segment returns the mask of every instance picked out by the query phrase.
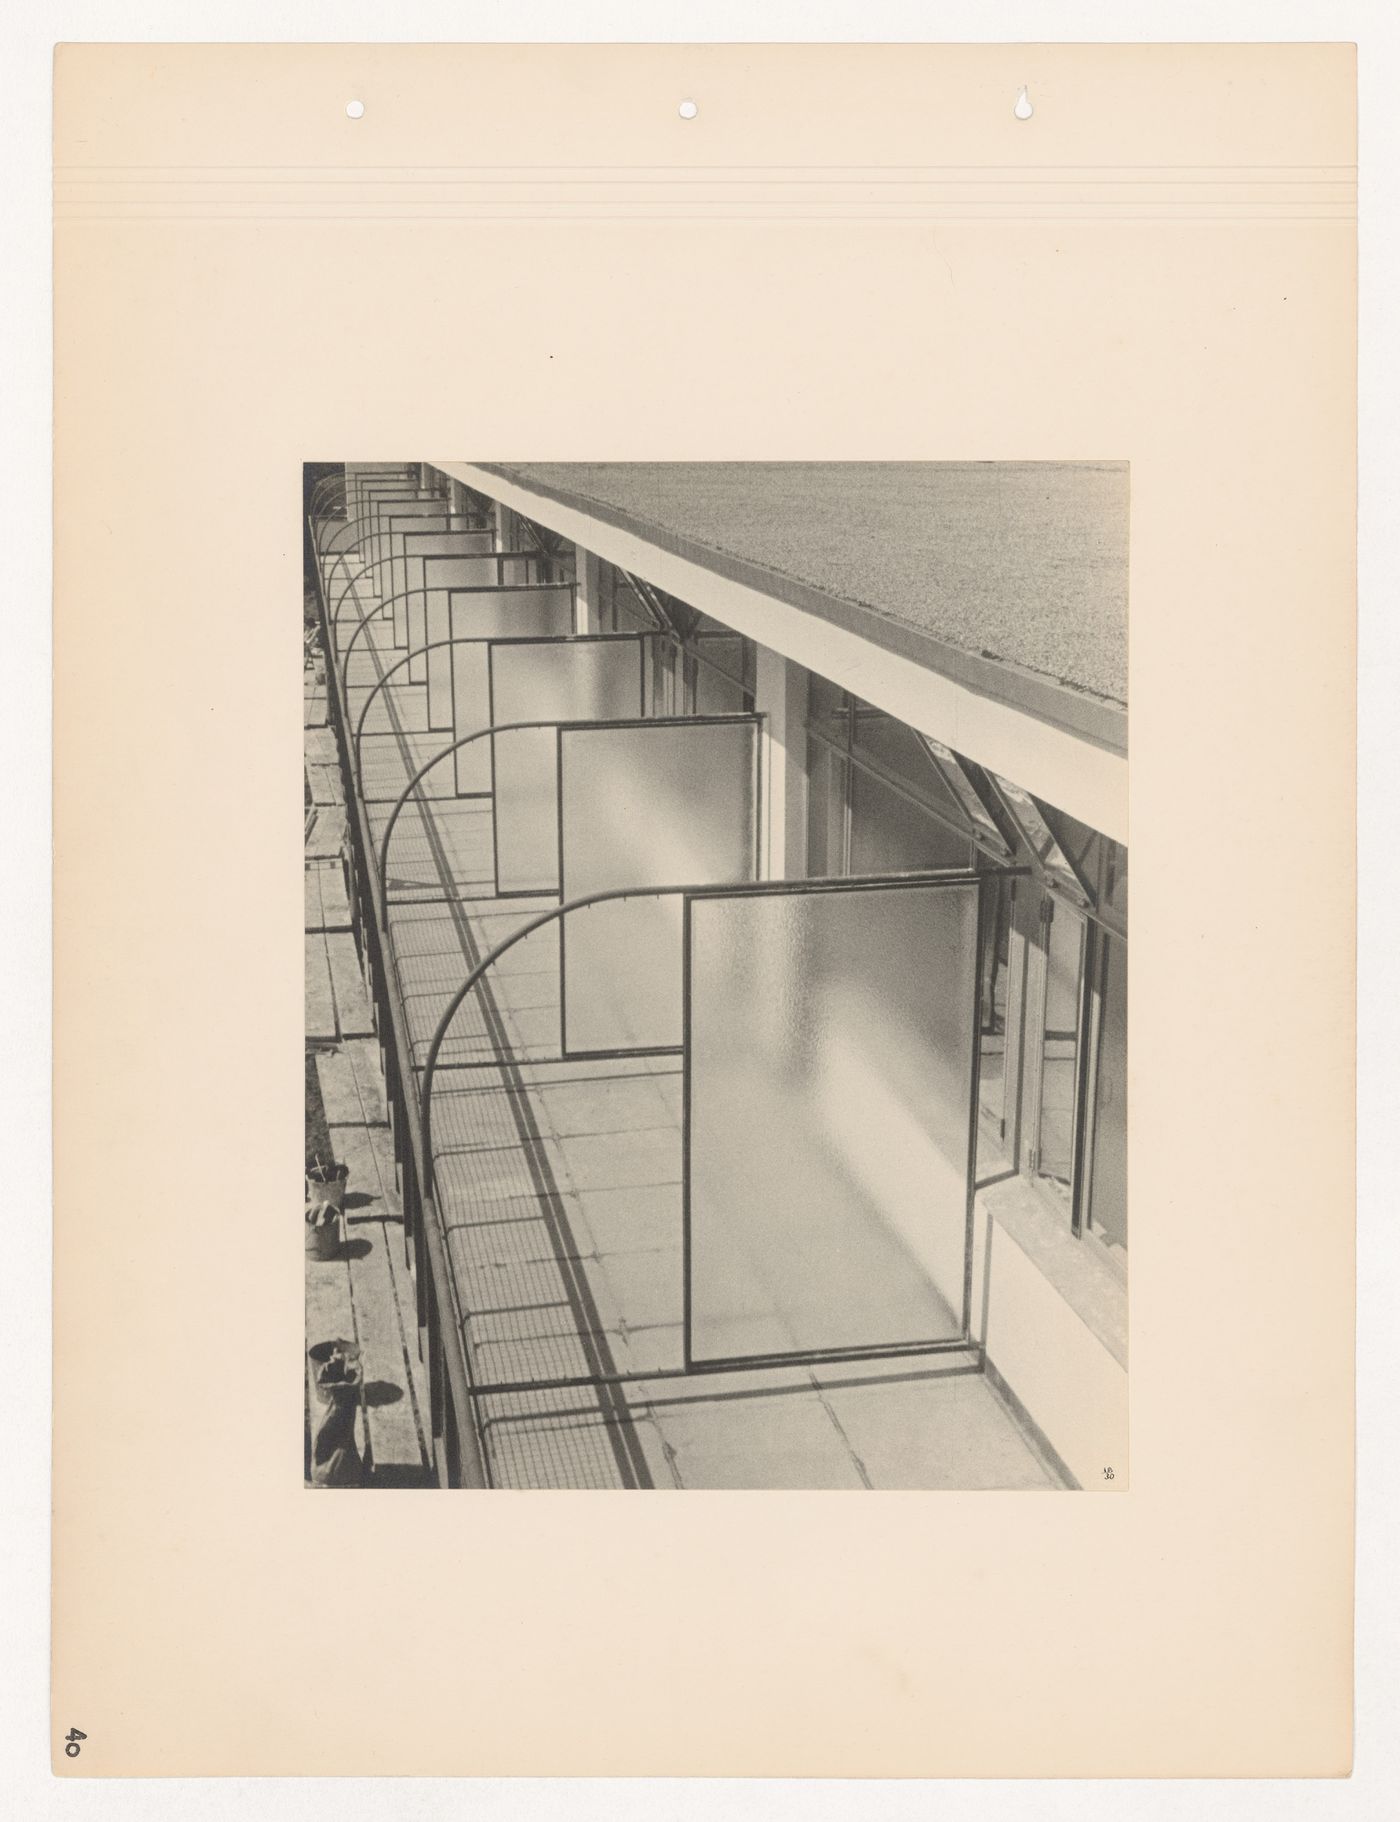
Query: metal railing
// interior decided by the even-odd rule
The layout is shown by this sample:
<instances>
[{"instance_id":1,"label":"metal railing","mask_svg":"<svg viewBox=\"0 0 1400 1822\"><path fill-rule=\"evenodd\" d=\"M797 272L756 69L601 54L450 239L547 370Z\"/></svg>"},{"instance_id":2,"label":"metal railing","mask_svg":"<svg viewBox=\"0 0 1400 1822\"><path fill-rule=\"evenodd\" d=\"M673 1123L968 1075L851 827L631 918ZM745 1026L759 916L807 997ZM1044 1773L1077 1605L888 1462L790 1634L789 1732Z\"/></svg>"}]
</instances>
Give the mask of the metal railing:
<instances>
[{"instance_id":1,"label":"metal railing","mask_svg":"<svg viewBox=\"0 0 1400 1822\"><path fill-rule=\"evenodd\" d=\"M428 1159L420 1113L407 1014L390 955L386 909L371 860L373 845L366 812L348 765L346 702L334 664L327 666L328 700L345 788L350 853L352 914L366 963L400 1185L406 1256L414 1279L420 1353L428 1370L431 1444L439 1484L482 1489L489 1484L464 1340L464 1320L448 1258L445 1227L428 1181ZM324 572L317 566L318 606L328 647L330 628Z\"/></svg>"}]
</instances>

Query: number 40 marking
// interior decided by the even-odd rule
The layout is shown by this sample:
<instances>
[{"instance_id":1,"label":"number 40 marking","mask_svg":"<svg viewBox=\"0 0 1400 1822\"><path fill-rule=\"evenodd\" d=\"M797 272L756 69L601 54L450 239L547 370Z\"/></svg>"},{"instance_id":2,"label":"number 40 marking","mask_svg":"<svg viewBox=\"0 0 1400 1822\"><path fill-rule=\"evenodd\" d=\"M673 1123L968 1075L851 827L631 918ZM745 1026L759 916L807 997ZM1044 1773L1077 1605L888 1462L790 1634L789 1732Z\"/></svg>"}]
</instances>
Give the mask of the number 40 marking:
<instances>
[{"instance_id":1,"label":"number 40 marking","mask_svg":"<svg viewBox=\"0 0 1400 1822\"><path fill-rule=\"evenodd\" d=\"M64 1749L67 1756L75 1758L79 1755L81 1748L79 1743L87 1738L85 1733L73 1728L68 1732Z\"/></svg>"}]
</instances>

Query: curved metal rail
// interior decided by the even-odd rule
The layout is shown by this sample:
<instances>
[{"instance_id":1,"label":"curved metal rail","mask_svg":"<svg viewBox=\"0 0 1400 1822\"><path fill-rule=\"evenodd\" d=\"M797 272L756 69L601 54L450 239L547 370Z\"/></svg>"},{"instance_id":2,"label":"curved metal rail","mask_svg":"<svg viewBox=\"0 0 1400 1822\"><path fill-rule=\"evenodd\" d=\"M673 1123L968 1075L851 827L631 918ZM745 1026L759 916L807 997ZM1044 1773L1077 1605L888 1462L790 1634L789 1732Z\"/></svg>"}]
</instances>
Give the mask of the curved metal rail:
<instances>
[{"instance_id":1,"label":"curved metal rail","mask_svg":"<svg viewBox=\"0 0 1400 1822\"><path fill-rule=\"evenodd\" d=\"M398 591L361 616L342 654L341 671L342 690L348 688L348 661L356 641L375 618L391 609L397 602L410 600L416 596L442 591L424 584L404 591ZM428 648L425 646L409 650L408 657L419 656ZM339 624L333 620L332 625L333 629Z\"/></svg>"},{"instance_id":2,"label":"curved metal rail","mask_svg":"<svg viewBox=\"0 0 1400 1822\"><path fill-rule=\"evenodd\" d=\"M366 571L374 566L376 560L372 558L349 578L329 613L330 624L333 632L338 628L339 614L348 595L352 592L354 583L362 577ZM414 593L434 592L424 588L398 592L380 606L387 606L400 599L406 599ZM486 528L478 526L463 526L443 535L467 535L478 534ZM524 553L506 552L501 553L493 552L463 553L468 556L478 556L485 558L512 556ZM423 559L427 561L436 560L436 557ZM450 557L451 553L444 553L445 557ZM334 554L345 555L345 551ZM392 558L381 561L392 561Z\"/></svg>"},{"instance_id":3,"label":"curved metal rail","mask_svg":"<svg viewBox=\"0 0 1400 1822\"><path fill-rule=\"evenodd\" d=\"M509 638L502 635L475 635L434 640L411 649L398 659L374 684L361 709L351 740L351 754L357 787L363 796L362 751L362 737L369 710L379 694L395 675L415 658L424 657L433 650L464 645L481 645ZM348 659L355 640L374 617L372 613L363 617L347 645L345 656L346 663L341 672L342 694L348 695ZM594 637L588 635L561 634L541 636L541 643L556 639L560 644Z\"/></svg>"},{"instance_id":4,"label":"curved metal rail","mask_svg":"<svg viewBox=\"0 0 1400 1822\"><path fill-rule=\"evenodd\" d=\"M318 544L318 556L322 561L334 556L346 557L348 570L348 549L343 546L337 547L333 541L345 533L374 523L376 512L372 512L349 521L334 534L332 543L323 547ZM375 565L375 557L363 559L358 569L349 574L334 605L328 607L328 617L333 632L337 624L339 611L346 597L353 589L355 582Z\"/></svg>"},{"instance_id":5,"label":"curved metal rail","mask_svg":"<svg viewBox=\"0 0 1400 1822\"><path fill-rule=\"evenodd\" d=\"M371 689L362 708L351 739L351 754L357 788L363 798L362 737L369 711L377 697L394 676L415 658L425 657L429 651L453 645L483 643L481 639L455 639L449 638L431 641L420 647L412 648L383 673ZM348 658L355 639L373 616L368 614L357 628L346 648L346 666L342 668L342 692L348 696Z\"/></svg>"},{"instance_id":6,"label":"curved metal rail","mask_svg":"<svg viewBox=\"0 0 1400 1822\"><path fill-rule=\"evenodd\" d=\"M472 970L447 1005L434 1031L425 1061L421 1097L425 1181L429 1191L433 1192L435 1177L431 1125L431 1098L439 1054L452 1021L472 990L498 959L529 935L571 911L594 904L631 898L657 897L704 890L698 886L612 888L604 892L588 894L553 907L529 921L493 948Z\"/></svg>"},{"instance_id":7,"label":"curved metal rail","mask_svg":"<svg viewBox=\"0 0 1400 1822\"><path fill-rule=\"evenodd\" d=\"M325 515L320 504L328 487L339 486L343 495L347 490L347 480L343 472L339 474L332 473L321 477L313 486L308 503L308 516L314 521Z\"/></svg>"},{"instance_id":8,"label":"curved metal rail","mask_svg":"<svg viewBox=\"0 0 1400 1822\"><path fill-rule=\"evenodd\" d=\"M418 595L462 592L462 585L428 585L424 584L392 595L362 615L342 655L341 674L342 688L348 684L348 660L355 643L368 623L398 602L409 600ZM331 623L333 633L338 627L338 612L347 596L343 593ZM499 557L513 558L522 553L481 553L482 558ZM427 649L427 645L411 650L408 656L417 656ZM485 587L499 586L509 588L510 584L503 585L499 583ZM438 559L430 557L423 561L434 561Z\"/></svg>"},{"instance_id":9,"label":"curved metal rail","mask_svg":"<svg viewBox=\"0 0 1400 1822\"><path fill-rule=\"evenodd\" d=\"M1023 873L1027 869L987 869L945 868L881 874L828 877L797 880L766 880L624 887L583 895L549 908L506 937L475 965L444 1008L430 1041L424 1067L420 1098L425 1180L431 1190L434 1182L431 1118L432 1093L439 1056L453 1020L471 992L500 957L536 931L578 909L605 902L679 895L697 897L752 896L847 891L895 885L942 884L979 884L996 873Z\"/></svg>"},{"instance_id":10,"label":"curved metal rail","mask_svg":"<svg viewBox=\"0 0 1400 1822\"><path fill-rule=\"evenodd\" d=\"M334 535L332 542L324 546L317 544L318 556L322 558L346 554L346 548L333 542L346 533L373 523L377 516L377 508L348 521ZM368 568L373 567L375 559L369 559L350 579L347 588ZM344 589L335 606L331 611L332 625L345 593Z\"/></svg>"},{"instance_id":11,"label":"curved metal rail","mask_svg":"<svg viewBox=\"0 0 1400 1822\"><path fill-rule=\"evenodd\" d=\"M556 728L562 724L558 718L489 725L467 734L427 760L408 782L391 810L381 842L378 870L380 890L387 920L388 902L388 864L389 842L399 815L417 786L430 770L446 757L482 738L501 732L531 729ZM362 788L359 794L363 801Z\"/></svg>"}]
</instances>

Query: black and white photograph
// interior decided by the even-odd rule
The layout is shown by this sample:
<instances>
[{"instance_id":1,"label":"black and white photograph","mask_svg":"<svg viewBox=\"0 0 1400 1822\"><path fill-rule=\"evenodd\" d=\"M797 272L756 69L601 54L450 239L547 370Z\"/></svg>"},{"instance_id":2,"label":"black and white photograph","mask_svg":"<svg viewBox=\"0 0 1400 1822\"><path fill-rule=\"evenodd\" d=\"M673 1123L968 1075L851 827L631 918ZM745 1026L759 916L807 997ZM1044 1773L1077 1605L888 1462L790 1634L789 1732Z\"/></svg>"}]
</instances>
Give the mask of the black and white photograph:
<instances>
[{"instance_id":1,"label":"black and white photograph","mask_svg":"<svg viewBox=\"0 0 1400 1822\"><path fill-rule=\"evenodd\" d=\"M303 472L304 601L306 1486L316 1488L1124 1491L1128 1486L1127 719L1129 464L1125 461L527 463L308 460Z\"/></svg>"}]
</instances>

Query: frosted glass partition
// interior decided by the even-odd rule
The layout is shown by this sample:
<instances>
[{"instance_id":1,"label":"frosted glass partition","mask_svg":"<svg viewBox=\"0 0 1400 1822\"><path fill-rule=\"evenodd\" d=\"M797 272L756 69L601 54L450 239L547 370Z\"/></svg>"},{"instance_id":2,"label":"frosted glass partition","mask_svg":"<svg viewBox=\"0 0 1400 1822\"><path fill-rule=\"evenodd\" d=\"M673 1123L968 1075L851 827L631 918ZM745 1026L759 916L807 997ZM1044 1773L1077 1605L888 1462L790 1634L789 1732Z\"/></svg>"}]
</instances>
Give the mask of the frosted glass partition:
<instances>
[{"instance_id":1,"label":"frosted glass partition","mask_svg":"<svg viewBox=\"0 0 1400 1822\"><path fill-rule=\"evenodd\" d=\"M453 740L491 725L488 661L484 641L494 638L567 635L573 630L575 590L568 584L449 589L450 659ZM490 742L482 740L456 752L454 759L456 794L488 794L491 789Z\"/></svg>"},{"instance_id":2,"label":"frosted glass partition","mask_svg":"<svg viewBox=\"0 0 1400 1822\"><path fill-rule=\"evenodd\" d=\"M560 730L561 893L565 901L614 888L741 882L757 876L759 717L657 719L618 727L565 727ZM561 949L562 1046L566 1054L679 1046L682 1040L682 900L674 894L604 903L567 914Z\"/></svg>"},{"instance_id":3,"label":"frosted glass partition","mask_svg":"<svg viewBox=\"0 0 1400 1822\"><path fill-rule=\"evenodd\" d=\"M438 648L427 652L428 724L432 730L452 727L451 656L440 643L450 638L449 591L454 588L491 587L501 583L525 584L537 580L538 557L525 553L491 553L491 533L479 531L470 533L410 534L405 538L408 590L423 589L426 646ZM464 550L491 554L461 554Z\"/></svg>"},{"instance_id":4,"label":"frosted glass partition","mask_svg":"<svg viewBox=\"0 0 1400 1822\"><path fill-rule=\"evenodd\" d=\"M522 721L627 720L641 716L644 635L610 634L546 641L492 642L488 648L490 719L493 726ZM498 894L554 893L559 887L558 739L555 727L515 729L492 737L496 886Z\"/></svg>"},{"instance_id":5,"label":"frosted glass partition","mask_svg":"<svg viewBox=\"0 0 1400 1822\"><path fill-rule=\"evenodd\" d=\"M416 492L415 482L403 465L345 464L347 501L356 510L349 516L356 517L367 511L371 492L393 490L405 495Z\"/></svg>"},{"instance_id":6,"label":"frosted glass partition","mask_svg":"<svg viewBox=\"0 0 1400 1822\"><path fill-rule=\"evenodd\" d=\"M401 491L411 488L413 484L405 466L380 463L348 463L344 463L346 514L347 521L355 520L365 513L369 486L374 485L384 487L393 484Z\"/></svg>"},{"instance_id":7,"label":"frosted glass partition","mask_svg":"<svg viewBox=\"0 0 1400 1822\"><path fill-rule=\"evenodd\" d=\"M958 883L785 891L690 900L687 948L685 1207L688 1363L957 1340L964 1333L975 1070L978 886L962 874Z\"/></svg>"},{"instance_id":8,"label":"frosted glass partition","mask_svg":"<svg viewBox=\"0 0 1400 1822\"><path fill-rule=\"evenodd\" d=\"M388 567L394 552L392 534L394 521L401 521L446 528L447 503L441 496L420 490L409 498L380 497L374 502L376 547L375 554L376 565L383 569L382 592L388 594Z\"/></svg>"},{"instance_id":9,"label":"frosted glass partition","mask_svg":"<svg viewBox=\"0 0 1400 1822\"><path fill-rule=\"evenodd\" d=\"M385 602L393 592L389 585L391 548L390 520L440 521L446 509L440 497L419 492L412 494L372 494L369 510L372 516L364 552L370 563L369 581L374 592ZM407 648L407 622L399 603L394 610L395 646Z\"/></svg>"},{"instance_id":10,"label":"frosted glass partition","mask_svg":"<svg viewBox=\"0 0 1400 1822\"><path fill-rule=\"evenodd\" d=\"M366 481L361 483L359 500L352 546L347 544L347 549L355 549L366 563L371 565L377 560L380 531L379 517L381 509L391 503L404 510L419 502L433 507L437 503L428 501L406 478L387 481ZM373 569L368 572L368 581L373 582Z\"/></svg>"},{"instance_id":11,"label":"frosted glass partition","mask_svg":"<svg viewBox=\"0 0 1400 1822\"><path fill-rule=\"evenodd\" d=\"M381 599L392 599L396 622L401 613L405 624L408 650L418 654L427 640L423 597L409 592L406 537L414 532L442 538L452 534L453 522L445 513L445 502L438 502L437 513L404 518L394 512L387 521L389 561L383 575ZM426 682L426 659L413 655L407 668L408 681L418 683Z\"/></svg>"}]
</instances>

